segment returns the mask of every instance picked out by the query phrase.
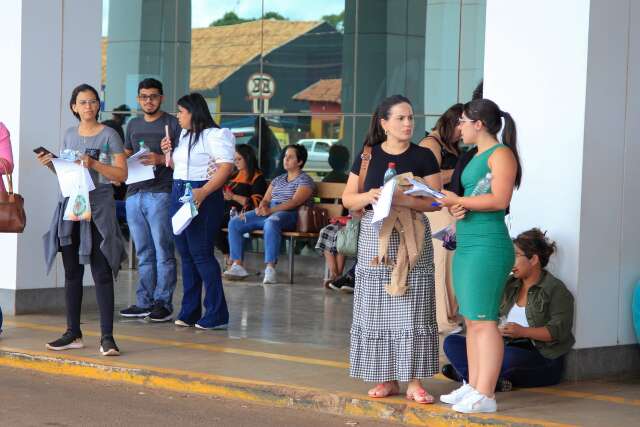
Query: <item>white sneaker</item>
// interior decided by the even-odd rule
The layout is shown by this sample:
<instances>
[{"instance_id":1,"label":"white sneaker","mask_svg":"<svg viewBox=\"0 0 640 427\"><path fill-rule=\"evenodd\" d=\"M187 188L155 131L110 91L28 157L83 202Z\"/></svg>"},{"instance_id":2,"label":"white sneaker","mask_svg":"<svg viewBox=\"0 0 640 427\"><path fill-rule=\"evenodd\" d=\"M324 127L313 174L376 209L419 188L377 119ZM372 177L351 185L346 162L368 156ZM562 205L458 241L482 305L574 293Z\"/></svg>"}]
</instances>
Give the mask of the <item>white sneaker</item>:
<instances>
[{"instance_id":1,"label":"white sneaker","mask_svg":"<svg viewBox=\"0 0 640 427\"><path fill-rule=\"evenodd\" d=\"M249 276L249 274L244 267L238 264L233 264L223 273L226 278L233 280L240 280L245 278Z\"/></svg>"},{"instance_id":2,"label":"white sneaker","mask_svg":"<svg viewBox=\"0 0 640 427\"><path fill-rule=\"evenodd\" d=\"M452 409L458 412L467 414L474 413L492 413L497 411L497 406L495 398L490 398L474 390L473 392L466 395L462 401L452 406Z\"/></svg>"},{"instance_id":3,"label":"white sneaker","mask_svg":"<svg viewBox=\"0 0 640 427\"><path fill-rule=\"evenodd\" d=\"M440 401L447 404L456 404L462 401L466 396L468 394L476 390L467 383L463 381L463 385L450 393L446 394L440 396Z\"/></svg>"},{"instance_id":4,"label":"white sneaker","mask_svg":"<svg viewBox=\"0 0 640 427\"><path fill-rule=\"evenodd\" d=\"M271 267L272 266L267 266L264 272L264 275L263 284L275 284L277 283L276 272L275 268Z\"/></svg>"}]
</instances>

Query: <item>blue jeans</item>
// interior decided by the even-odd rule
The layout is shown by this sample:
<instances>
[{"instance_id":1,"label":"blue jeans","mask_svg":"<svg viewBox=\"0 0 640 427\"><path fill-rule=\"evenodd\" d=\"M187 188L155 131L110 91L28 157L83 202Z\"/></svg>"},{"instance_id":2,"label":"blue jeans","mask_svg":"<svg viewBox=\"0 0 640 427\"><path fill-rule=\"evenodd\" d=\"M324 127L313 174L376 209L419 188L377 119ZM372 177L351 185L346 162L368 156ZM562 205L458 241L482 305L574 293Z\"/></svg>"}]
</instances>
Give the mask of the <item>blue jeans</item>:
<instances>
[{"instance_id":1,"label":"blue jeans","mask_svg":"<svg viewBox=\"0 0 640 427\"><path fill-rule=\"evenodd\" d=\"M183 295L182 304L178 319L190 324L197 323L204 327L213 327L228 324L229 315L223 288L220 266L214 256L214 243L220 229L224 211L224 203L222 190L218 190L208 196L201 204L198 209L198 214L181 234L175 237L175 241L182 263ZM174 180L172 193L171 216L183 205L178 199L184 194L186 182L190 182L193 188L200 188L208 181L192 181ZM205 295L204 304L205 312L202 317L202 289L204 283Z\"/></svg>"},{"instance_id":2,"label":"blue jeans","mask_svg":"<svg viewBox=\"0 0 640 427\"><path fill-rule=\"evenodd\" d=\"M563 361L564 357L553 359L548 359L542 356L537 349L514 346L507 343L504 350L504 357L499 377L510 381L516 387L532 387L549 386L559 383L562 377ZM446 337L443 344L445 355L463 380L468 381L468 368L466 338L461 335L454 334Z\"/></svg>"},{"instance_id":3,"label":"blue jeans","mask_svg":"<svg viewBox=\"0 0 640 427\"><path fill-rule=\"evenodd\" d=\"M172 299L177 280L175 252L171 222L169 211L171 197L170 193L139 192L126 198L126 210L128 227L135 246L138 263L139 280L136 291L136 306L144 308L150 307L155 303L162 303L169 311L173 311Z\"/></svg>"},{"instance_id":4,"label":"blue jeans","mask_svg":"<svg viewBox=\"0 0 640 427\"><path fill-rule=\"evenodd\" d=\"M237 216L230 220L228 227L228 234L230 249L230 258L235 261L243 259L243 234L255 230L262 229L264 232L265 263L276 263L278 258L282 234L283 231L295 230L297 220L297 210L291 211L282 211L276 212L266 217L256 215L255 211L250 211L245 214L245 218L241 219ZM277 205L272 202L271 207Z\"/></svg>"}]
</instances>

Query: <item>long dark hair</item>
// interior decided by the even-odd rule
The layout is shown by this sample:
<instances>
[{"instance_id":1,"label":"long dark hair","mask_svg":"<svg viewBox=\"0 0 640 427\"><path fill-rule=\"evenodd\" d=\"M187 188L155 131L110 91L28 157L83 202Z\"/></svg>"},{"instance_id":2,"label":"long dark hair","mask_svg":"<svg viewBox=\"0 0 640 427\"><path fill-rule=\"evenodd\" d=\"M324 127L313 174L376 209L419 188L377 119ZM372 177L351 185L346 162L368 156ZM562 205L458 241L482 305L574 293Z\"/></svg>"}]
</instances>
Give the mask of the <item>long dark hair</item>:
<instances>
[{"instance_id":1,"label":"long dark hair","mask_svg":"<svg viewBox=\"0 0 640 427\"><path fill-rule=\"evenodd\" d=\"M69 105L72 113L80 121L80 115L72 109L76 103L77 97L80 92L88 91L93 93L97 100L100 106L100 97L96 89L90 85L85 83L86 84L81 84L74 88L72 92ZM95 119L97 120L99 119L100 108L98 108Z\"/></svg>"},{"instance_id":2,"label":"long dark hair","mask_svg":"<svg viewBox=\"0 0 640 427\"><path fill-rule=\"evenodd\" d=\"M510 114L505 111L501 111L496 103L487 99L478 99L464 104L464 113L470 120L478 120L482 122L488 132L497 139L497 135L503 126L501 118L504 118L504 128L502 134L502 140L505 146L511 149L515 157L517 164L517 170L515 184L516 189L520 186L522 175L522 169L517 147L517 135L515 122Z\"/></svg>"},{"instance_id":3,"label":"long dark hair","mask_svg":"<svg viewBox=\"0 0 640 427\"><path fill-rule=\"evenodd\" d=\"M462 116L463 110L463 104L457 103L452 106L440 116L432 130L438 132L440 138L440 142L450 151L458 155L460 153L457 145L458 141L454 141L454 134L458 125L458 119Z\"/></svg>"},{"instance_id":4,"label":"long dark hair","mask_svg":"<svg viewBox=\"0 0 640 427\"><path fill-rule=\"evenodd\" d=\"M548 263L550 257L556 250L556 243L546 237L546 233L537 228L534 228L521 233L512 241L524 254L530 260L534 255L538 256L541 267L545 268Z\"/></svg>"},{"instance_id":5,"label":"long dark hair","mask_svg":"<svg viewBox=\"0 0 640 427\"><path fill-rule=\"evenodd\" d=\"M177 104L191 113L191 129L187 129L187 135L189 135L189 151L198 140L204 130L210 128L221 128L213 119L207 104L203 96L198 93L191 93L180 98L177 102Z\"/></svg>"},{"instance_id":6,"label":"long dark hair","mask_svg":"<svg viewBox=\"0 0 640 427\"><path fill-rule=\"evenodd\" d=\"M247 177L249 182L252 182L255 174L260 171L254 149L250 145L246 144L240 144L235 147L236 152L244 159L246 165Z\"/></svg>"},{"instance_id":7,"label":"long dark hair","mask_svg":"<svg viewBox=\"0 0 640 427\"><path fill-rule=\"evenodd\" d=\"M386 135L380 123L381 119L389 120L389 113L392 107L398 104L405 103L412 105L408 98L401 95L393 95L384 99L383 99L374 112L371 121L368 132L365 138L365 145L373 146L381 143L386 140Z\"/></svg>"}]
</instances>

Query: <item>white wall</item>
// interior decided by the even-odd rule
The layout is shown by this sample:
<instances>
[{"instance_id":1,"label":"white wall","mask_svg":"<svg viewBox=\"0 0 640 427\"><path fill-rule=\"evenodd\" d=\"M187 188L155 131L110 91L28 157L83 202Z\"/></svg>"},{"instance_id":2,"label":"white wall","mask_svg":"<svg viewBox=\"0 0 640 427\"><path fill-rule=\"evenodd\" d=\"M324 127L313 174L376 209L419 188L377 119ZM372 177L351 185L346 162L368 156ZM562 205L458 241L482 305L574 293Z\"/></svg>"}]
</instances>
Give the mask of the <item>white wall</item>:
<instances>
[{"instance_id":1,"label":"white wall","mask_svg":"<svg viewBox=\"0 0 640 427\"><path fill-rule=\"evenodd\" d=\"M45 275L42 237L50 223L58 192L56 179L50 172L38 164L32 151L36 147L42 145L54 152L58 151L64 130L77 122L69 110L68 102L73 86L86 82L99 89L101 56L100 43L102 0L4 0L0 17L0 36L5 43L0 44L3 65L0 69L0 117L10 128L16 166L14 176L18 184L17 190L24 196L27 215L27 227L22 235L0 235L0 271L4 272L0 287L8 289L27 289L63 286L60 264L50 276Z\"/></svg>"},{"instance_id":2,"label":"white wall","mask_svg":"<svg viewBox=\"0 0 640 427\"><path fill-rule=\"evenodd\" d=\"M17 152L16 143L20 138L19 123L20 99L19 92L20 88L21 52L20 36L21 32L21 18L22 0L5 0L2 5L2 12L0 16L0 58L2 58L2 66L0 66L0 113L0 119L9 129L13 143L14 161L19 162L19 156ZM0 268L3 278L0 282L0 288L15 289L16 279L17 239L16 234L0 234ZM14 178L19 177L16 172ZM20 189L19 184L16 190Z\"/></svg>"},{"instance_id":3,"label":"white wall","mask_svg":"<svg viewBox=\"0 0 640 427\"><path fill-rule=\"evenodd\" d=\"M630 303L633 284L640 276L640 224L638 220L640 185L639 147L640 127L635 119L640 111L638 78L640 74L639 33L629 24L640 17L640 5L628 0L612 2L605 0L525 1L489 0L487 8L485 74L485 97L493 99L504 109L512 113L517 123L524 172L522 189L516 193L512 206L511 235L534 226L546 229L559 246L559 253L552 262L551 270L564 280L576 298L575 330L578 348L600 347L635 342L631 321Z\"/></svg>"},{"instance_id":4,"label":"white wall","mask_svg":"<svg viewBox=\"0 0 640 427\"><path fill-rule=\"evenodd\" d=\"M484 96L497 102L502 109L511 113L517 124L519 149L523 166L522 188L515 193L511 208L510 231L513 236L535 225L547 231L558 243L560 250L553 260L552 270L562 278L574 293L577 289L577 279L581 185L582 145L586 75L589 0L542 0L530 1L488 0L485 44Z\"/></svg>"}]
</instances>

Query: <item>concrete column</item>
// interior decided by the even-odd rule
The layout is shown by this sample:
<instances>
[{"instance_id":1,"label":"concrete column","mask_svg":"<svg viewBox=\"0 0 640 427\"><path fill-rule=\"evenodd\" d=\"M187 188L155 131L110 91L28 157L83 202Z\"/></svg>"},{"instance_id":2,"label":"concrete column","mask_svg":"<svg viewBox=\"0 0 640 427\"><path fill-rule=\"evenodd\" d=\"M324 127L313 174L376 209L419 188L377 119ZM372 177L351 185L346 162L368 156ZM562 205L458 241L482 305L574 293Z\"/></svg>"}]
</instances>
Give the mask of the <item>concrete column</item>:
<instances>
[{"instance_id":1,"label":"concrete column","mask_svg":"<svg viewBox=\"0 0 640 427\"><path fill-rule=\"evenodd\" d=\"M576 300L575 331L577 342L574 351L567 357L569 378L582 378L640 369L640 358L635 347L628 345L635 342L631 321L631 291L640 274L640 223L637 219L640 170L638 162L640 127L633 119L639 114L640 32L629 24L640 17L640 5L628 0L609 2L605 0L529 1L489 0L487 5L484 94L512 114L516 121L524 172L522 187L514 196L510 225L512 235L535 226L548 230L550 237L557 241L559 250L549 268L571 288Z\"/></svg>"},{"instance_id":2,"label":"concrete column","mask_svg":"<svg viewBox=\"0 0 640 427\"><path fill-rule=\"evenodd\" d=\"M64 130L76 122L69 109L69 99L72 88L81 83L88 83L99 89L100 73L100 37L102 2L98 0L5 0L0 17L0 55L3 62L0 68L0 118L10 130L15 164L14 178L19 192L26 200L27 226L23 234L0 234L0 303L7 314L41 310L64 304L62 289L64 285L61 262L58 262L51 275L45 276L42 237L50 223L58 191L56 178L47 170L39 166L32 149L41 145L58 152Z\"/></svg>"},{"instance_id":3,"label":"concrete column","mask_svg":"<svg viewBox=\"0 0 640 427\"><path fill-rule=\"evenodd\" d=\"M121 104L126 104L133 108L138 108L136 99L138 82L147 77L155 77L163 83L165 97L164 110L173 111L178 98L189 92L191 29L191 2L182 0L130 0L126 1L111 1L109 7L109 18L105 98L106 109L110 110Z\"/></svg>"}]
</instances>

